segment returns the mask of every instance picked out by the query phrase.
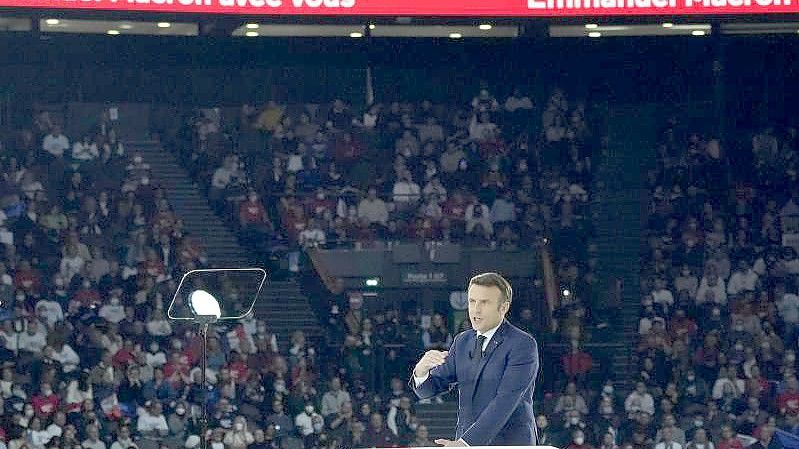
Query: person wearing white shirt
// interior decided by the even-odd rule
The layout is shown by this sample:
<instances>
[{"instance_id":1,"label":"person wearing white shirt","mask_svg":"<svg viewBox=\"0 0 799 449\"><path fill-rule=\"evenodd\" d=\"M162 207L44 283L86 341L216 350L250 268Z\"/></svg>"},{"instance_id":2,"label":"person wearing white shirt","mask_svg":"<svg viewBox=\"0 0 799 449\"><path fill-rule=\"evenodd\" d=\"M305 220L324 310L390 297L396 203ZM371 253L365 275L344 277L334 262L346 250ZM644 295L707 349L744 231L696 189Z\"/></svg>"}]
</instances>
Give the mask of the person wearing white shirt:
<instances>
[{"instance_id":1,"label":"person wearing white shirt","mask_svg":"<svg viewBox=\"0 0 799 449\"><path fill-rule=\"evenodd\" d=\"M727 284L727 292L731 295L736 295L745 291L754 291L756 288L757 282L759 278L752 268L743 260L739 262L738 268L731 276Z\"/></svg>"},{"instance_id":2,"label":"person wearing white shirt","mask_svg":"<svg viewBox=\"0 0 799 449\"><path fill-rule=\"evenodd\" d=\"M81 272L85 264L85 260L81 257L73 246L69 246L66 250L66 255L63 256L60 263L59 270L60 275L65 279L65 283L69 283L73 276Z\"/></svg>"},{"instance_id":3,"label":"person wearing white shirt","mask_svg":"<svg viewBox=\"0 0 799 449\"><path fill-rule=\"evenodd\" d=\"M52 328L55 324L64 320L64 316L63 309L58 302L51 300L43 299L37 302L36 307L37 315L45 321L48 328Z\"/></svg>"},{"instance_id":4,"label":"person wearing white shirt","mask_svg":"<svg viewBox=\"0 0 799 449\"><path fill-rule=\"evenodd\" d=\"M94 425L88 425L85 430L87 435L86 439L80 444L83 449L106 449L106 443L100 439L99 434L99 429Z\"/></svg>"},{"instance_id":5,"label":"person wearing white shirt","mask_svg":"<svg viewBox=\"0 0 799 449\"><path fill-rule=\"evenodd\" d=\"M62 134L60 127L54 126L51 132L43 138L42 149L54 157L62 157L65 151L70 148L70 143L68 138Z\"/></svg>"},{"instance_id":6,"label":"person wearing white shirt","mask_svg":"<svg viewBox=\"0 0 799 449\"><path fill-rule=\"evenodd\" d=\"M101 307L98 313L100 317L112 323L116 324L125 319L125 311L117 292L112 292L112 296L109 302Z\"/></svg>"},{"instance_id":7,"label":"person wearing white shirt","mask_svg":"<svg viewBox=\"0 0 799 449\"><path fill-rule=\"evenodd\" d=\"M655 280L655 288L651 293L653 302L660 305L664 310L668 310L674 303L674 298L672 292L667 288L665 279L659 278Z\"/></svg>"},{"instance_id":8,"label":"person wearing white shirt","mask_svg":"<svg viewBox=\"0 0 799 449\"><path fill-rule=\"evenodd\" d=\"M40 326L39 322L35 320L28 320L25 332L19 334L18 339L18 349L21 351L31 352L35 354L41 354L47 343L46 344L47 333L43 326Z\"/></svg>"},{"instance_id":9,"label":"person wearing white shirt","mask_svg":"<svg viewBox=\"0 0 799 449\"><path fill-rule=\"evenodd\" d=\"M407 171L400 174L398 181L394 185L392 190L394 203L401 207L416 203L420 198L421 190L418 184L413 181L410 174Z\"/></svg>"},{"instance_id":10,"label":"person wearing white shirt","mask_svg":"<svg viewBox=\"0 0 799 449\"><path fill-rule=\"evenodd\" d=\"M513 90L513 94L506 99L504 106L505 110L512 113L518 110L529 110L533 109L533 105L531 100L529 97L522 94L520 89L517 88Z\"/></svg>"},{"instance_id":11,"label":"person wearing white shirt","mask_svg":"<svg viewBox=\"0 0 799 449\"><path fill-rule=\"evenodd\" d=\"M378 223L385 226L388 220L388 210L384 201L377 196L376 188L372 187L368 189L367 197L361 200L358 206L358 217L367 220L368 223Z\"/></svg>"},{"instance_id":12,"label":"person wearing white shirt","mask_svg":"<svg viewBox=\"0 0 799 449\"><path fill-rule=\"evenodd\" d=\"M743 380L735 378L734 375L729 375L726 368L723 367L719 369L719 375L712 388L712 399L719 400L725 397L731 397L736 399L742 396L745 389L745 384Z\"/></svg>"},{"instance_id":13,"label":"person wearing white shirt","mask_svg":"<svg viewBox=\"0 0 799 449\"><path fill-rule=\"evenodd\" d=\"M695 300L698 305L706 303L710 303L722 305L726 305L727 301L727 295L724 281L716 273L712 271L701 278L699 287L697 291Z\"/></svg>"},{"instance_id":14,"label":"person wearing white shirt","mask_svg":"<svg viewBox=\"0 0 799 449\"><path fill-rule=\"evenodd\" d=\"M683 445L673 439L673 430L670 428L662 428L660 431L663 440L659 442L655 445L655 449L682 449Z\"/></svg>"},{"instance_id":15,"label":"person wearing white shirt","mask_svg":"<svg viewBox=\"0 0 799 449\"><path fill-rule=\"evenodd\" d=\"M465 230L467 233L471 233L476 225L480 224L485 231L489 234L493 234L493 225L491 221L491 216L489 208L484 204L476 202L467 206L464 216L466 224Z\"/></svg>"},{"instance_id":16,"label":"person wearing white shirt","mask_svg":"<svg viewBox=\"0 0 799 449\"><path fill-rule=\"evenodd\" d=\"M72 159L80 161L89 161L99 157L99 151L96 143L92 142L87 135L82 141L75 142L72 148Z\"/></svg>"},{"instance_id":17,"label":"person wearing white shirt","mask_svg":"<svg viewBox=\"0 0 799 449\"><path fill-rule=\"evenodd\" d=\"M633 415L637 413L642 412L652 415L655 413L654 400L653 396L646 391L646 385L642 382L638 382L634 391L628 395L624 402L625 410L629 415Z\"/></svg>"},{"instance_id":18,"label":"person wearing white shirt","mask_svg":"<svg viewBox=\"0 0 799 449\"><path fill-rule=\"evenodd\" d=\"M48 430L40 428L42 427L41 419L37 417L33 417L30 422L27 434L27 439L31 446L31 449L43 449L52 440L53 436Z\"/></svg>"},{"instance_id":19,"label":"person wearing white shirt","mask_svg":"<svg viewBox=\"0 0 799 449\"><path fill-rule=\"evenodd\" d=\"M168 434L169 428L165 417L162 412L162 405L156 401L149 402L145 404L145 408L140 411L137 422L137 431L143 434L143 437L149 439L157 439Z\"/></svg>"},{"instance_id":20,"label":"person wearing white shirt","mask_svg":"<svg viewBox=\"0 0 799 449\"><path fill-rule=\"evenodd\" d=\"M341 381L339 377L334 377L330 382L330 390L325 393L322 399L321 414L325 417L339 413L342 403L351 401L350 394L342 389Z\"/></svg>"},{"instance_id":21,"label":"person wearing white shirt","mask_svg":"<svg viewBox=\"0 0 799 449\"><path fill-rule=\"evenodd\" d=\"M48 357L53 360L59 362L62 366L63 373L69 373L75 371L80 363L80 357L69 344L63 343L60 348L47 347Z\"/></svg>"},{"instance_id":22,"label":"person wearing white shirt","mask_svg":"<svg viewBox=\"0 0 799 449\"><path fill-rule=\"evenodd\" d=\"M315 412L314 406L308 402L302 412L295 417L295 426L302 436L305 437L312 434L314 431L313 427L314 419L323 420L322 416Z\"/></svg>"},{"instance_id":23,"label":"person wearing white shirt","mask_svg":"<svg viewBox=\"0 0 799 449\"><path fill-rule=\"evenodd\" d=\"M146 364L154 368L160 367L166 364L167 360L164 351L161 351L158 343L154 341L149 344L149 350L145 356L145 360Z\"/></svg>"},{"instance_id":24,"label":"person wearing white shirt","mask_svg":"<svg viewBox=\"0 0 799 449\"><path fill-rule=\"evenodd\" d=\"M326 241L326 234L319 226L317 220L311 220L307 228L300 233L298 239L300 245L304 248L310 248L325 245Z\"/></svg>"},{"instance_id":25,"label":"person wearing white shirt","mask_svg":"<svg viewBox=\"0 0 799 449\"><path fill-rule=\"evenodd\" d=\"M146 327L148 334L155 337L164 337L172 334L172 328L170 322L165 318L163 309L155 309L152 314L151 319L147 322Z\"/></svg>"},{"instance_id":26,"label":"person wearing white shirt","mask_svg":"<svg viewBox=\"0 0 799 449\"><path fill-rule=\"evenodd\" d=\"M516 209L513 199L512 191L506 189L500 197L495 200L491 208L491 219L493 224L504 222L514 222L517 220Z\"/></svg>"},{"instance_id":27,"label":"person wearing white shirt","mask_svg":"<svg viewBox=\"0 0 799 449\"><path fill-rule=\"evenodd\" d=\"M128 426L123 425L118 429L117 434L116 440L112 443L110 449L127 449L134 448L138 449L138 445L135 443L131 437L130 430Z\"/></svg>"}]
</instances>

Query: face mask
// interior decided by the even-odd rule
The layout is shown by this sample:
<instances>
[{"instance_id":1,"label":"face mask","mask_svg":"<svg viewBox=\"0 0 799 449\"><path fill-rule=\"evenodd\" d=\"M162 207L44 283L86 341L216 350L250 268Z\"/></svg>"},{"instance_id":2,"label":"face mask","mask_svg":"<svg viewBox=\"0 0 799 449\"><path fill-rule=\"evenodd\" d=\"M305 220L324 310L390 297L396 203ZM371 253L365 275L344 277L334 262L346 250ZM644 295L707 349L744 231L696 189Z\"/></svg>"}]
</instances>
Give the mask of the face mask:
<instances>
[{"instance_id":1,"label":"face mask","mask_svg":"<svg viewBox=\"0 0 799 449\"><path fill-rule=\"evenodd\" d=\"M242 431L244 428L244 424L242 423L235 423L234 426L235 430L240 431Z\"/></svg>"},{"instance_id":2,"label":"face mask","mask_svg":"<svg viewBox=\"0 0 799 449\"><path fill-rule=\"evenodd\" d=\"M734 328L734 330L738 332L742 332L744 329L742 325L736 325Z\"/></svg>"},{"instance_id":3,"label":"face mask","mask_svg":"<svg viewBox=\"0 0 799 449\"><path fill-rule=\"evenodd\" d=\"M151 345L150 346L150 352L154 353L158 352L159 346L157 344L153 344Z\"/></svg>"},{"instance_id":4,"label":"face mask","mask_svg":"<svg viewBox=\"0 0 799 449\"><path fill-rule=\"evenodd\" d=\"M59 287L63 287L64 283L64 282L61 278L55 280L55 286Z\"/></svg>"},{"instance_id":5,"label":"face mask","mask_svg":"<svg viewBox=\"0 0 799 449\"><path fill-rule=\"evenodd\" d=\"M695 380L695 376L693 375L689 375L688 377L687 375L687 379L689 382L693 382Z\"/></svg>"},{"instance_id":6,"label":"face mask","mask_svg":"<svg viewBox=\"0 0 799 449\"><path fill-rule=\"evenodd\" d=\"M613 414L613 407L611 406L603 406L601 410L601 414L605 415L609 415Z\"/></svg>"},{"instance_id":7,"label":"face mask","mask_svg":"<svg viewBox=\"0 0 799 449\"><path fill-rule=\"evenodd\" d=\"M42 392L44 396L49 396L53 394L53 390L51 389L44 389Z\"/></svg>"},{"instance_id":8,"label":"face mask","mask_svg":"<svg viewBox=\"0 0 799 449\"><path fill-rule=\"evenodd\" d=\"M25 411L25 416L30 418L30 417L34 416L34 411L35 410L29 409Z\"/></svg>"},{"instance_id":9,"label":"face mask","mask_svg":"<svg viewBox=\"0 0 799 449\"><path fill-rule=\"evenodd\" d=\"M575 425L579 422L579 418L577 417L570 417L569 419L569 423L573 425Z\"/></svg>"},{"instance_id":10,"label":"face mask","mask_svg":"<svg viewBox=\"0 0 799 449\"><path fill-rule=\"evenodd\" d=\"M225 449L225 447L223 443L221 442L213 442L210 446L214 449Z\"/></svg>"},{"instance_id":11,"label":"face mask","mask_svg":"<svg viewBox=\"0 0 799 449\"><path fill-rule=\"evenodd\" d=\"M142 157L138 156L137 156L133 158L134 163L139 164L142 162Z\"/></svg>"},{"instance_id":12,"label":"face mask","mask_svg":"<svg viewBox=\"0 0 799 449\"><path fill-rule=\"evenodd\" d=\"M704 423L703 420L694 420L693 424L694 424L695 427L702 427Z\"/></svg>"},{"instance_id":13,"label":"face mask","mask_svg":"<svg viewBox=\"0 0 799 449\"><path fill-rule=\"evenodd\" d=\"M183 349L183 345L182 342L178 341L175 341L172 345L173 349L174 349L179 351Z\"/></svg>"},{"instance_id":14,"label":"face mask","mask_svg":"<svg viewBox=\"0 0 799 449\"><path fill-rule=\"evenodd\" d=\"M120 304L120 300L117 298L112 298L110 302L111 305L114 306L118 306Z\"/></svg>"},{"instance_id":15,"label":"face mask","mask_svg":"<svg viewBox=\"0 0 799 449\"><path fill-rule=\"evenodd\" d=\"M606 394L612 394L614 390L613 386L607 385L603 387L603 392Z\"/></svg>"},{"instance_id":16,"label":"face mask","mask_svg":"<svg viewBox=\"0 0 799 449\"><path fill-rule=\"evenodd\" d=\"M574 439L575 444L580 445L582 445L584 442L584 438L582 437L578 437Z\"/></svg>"},{"instance_id":17,"label":"face mask","mask_svg":"<svg viewBox=\"0 0 799 449\"><path fill-rule=\"evenodd\" d=\"M179 407L175 409L177 415L181 416L185 415L186 411L186 409L182 407Z\"/></svg>"},{"instance_id":18,"label":"face mask","mask_svg":"<svg viewBox=\"0 0 799 449\"><path fill-rule=\"evenodd\" d=\"M312 414L314 410L314 407L309 405L305 407L305 412L308 414Z\"/></svg>"}]
</instances>

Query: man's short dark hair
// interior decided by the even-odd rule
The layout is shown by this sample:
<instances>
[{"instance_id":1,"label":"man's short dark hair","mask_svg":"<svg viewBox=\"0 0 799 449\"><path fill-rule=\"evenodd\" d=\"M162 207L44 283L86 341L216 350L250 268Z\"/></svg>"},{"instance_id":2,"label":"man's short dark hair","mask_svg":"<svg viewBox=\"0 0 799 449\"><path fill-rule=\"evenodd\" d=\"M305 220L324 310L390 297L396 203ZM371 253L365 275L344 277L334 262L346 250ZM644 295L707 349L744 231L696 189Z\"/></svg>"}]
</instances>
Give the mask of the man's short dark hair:
<instances>
[{"instance_id":1,"label":"man's short dark hair","mask_svg":"<svg viewBox=\"0 0 799 449\"><path fill-rule=\"evenodd\" d=\"M500 274L493 272L489 272L476 275L470 279L468 286L475 285L490 287L497 287L500 291L502 296L501 298L500 305L505 302L512 303L513 292L510 283Z\"/></svg>"}]
</instances>

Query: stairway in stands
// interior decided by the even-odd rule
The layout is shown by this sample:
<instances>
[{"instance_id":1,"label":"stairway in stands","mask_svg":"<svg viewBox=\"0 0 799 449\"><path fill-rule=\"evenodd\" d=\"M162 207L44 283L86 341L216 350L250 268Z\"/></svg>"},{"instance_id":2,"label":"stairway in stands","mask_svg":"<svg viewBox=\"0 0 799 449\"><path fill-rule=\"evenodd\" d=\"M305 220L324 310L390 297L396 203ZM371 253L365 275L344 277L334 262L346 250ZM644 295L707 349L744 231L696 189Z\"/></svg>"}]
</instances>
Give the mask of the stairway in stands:
<instances>
[{"instance_id":1,"label":"stairway in stands","mask_svg":"<svg viewBox=\"0 0 799 449\"><path fill-rule=\"evenodd\" d=\"M623 283L621 313L615 324L621 328L617 333L620 344L616 346L612 360L617 386L627 389L631 388L630 381L637 369L633 353L634 344L637 340L637 328L641 294L640 287L640 253L643 234L646 193L646 171L653 162L655 150L654 141L657 123L651 116L640 111L620 108L611 111L608 148L602 156L598 172L595 177L595 203L593 209L599 263L597 277L601 280L603 289L611 288L614 279L621 279Z\"/></svg>"},{"instance_id":2,"label":"stairway in stands","mask_svg":"<svg viewBox=\"0 0 799 449\"><path fill-rule=\"evenodd\" d=\"M443 404L438 404L434 402L431 404L416 404L416 410L419 421L428 428L429 438L431 441L438 438L453 439L457 422L458 404L456 394L448 393Z\"/></svg>"},{"instance_id":3,"label":"stairway in stands","mask_svg":"<svg viewBox=\"0 0 799 449\"><path fill-rule=\"evenodd\" d=\"M201 189L193 182L188 173L173 154L165 150L158 141L130 141L125 143L129 153L140 152L145 162L149 164L154 182L162 186L177 216L182 219L186 230L201 238L207 251L209 268L262 267L264 263L259 263L258 255L250 253L239 244L235 234L220 218L215 215ZM291 334L296 330L301 329L311 338L318 337L321 333L318 321L311 308L307 298L298 284L292 280L286 281L269 281L260 296L256 305L256 317L265 320L277 335L281 348L286 349L289 344Z\"/></svg>"}]
</instances>

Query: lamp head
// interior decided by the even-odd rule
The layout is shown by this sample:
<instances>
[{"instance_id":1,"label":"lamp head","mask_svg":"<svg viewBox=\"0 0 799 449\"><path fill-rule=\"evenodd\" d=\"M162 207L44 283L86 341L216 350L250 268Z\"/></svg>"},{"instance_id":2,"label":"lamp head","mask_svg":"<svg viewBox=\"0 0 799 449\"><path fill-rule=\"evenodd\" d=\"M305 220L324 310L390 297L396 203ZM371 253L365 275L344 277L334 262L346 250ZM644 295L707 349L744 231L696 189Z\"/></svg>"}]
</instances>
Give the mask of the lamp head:
<instances>
[{"instance_id":1,"label":"lamp head","mask_svg":"<svg viewBox=\"0 0 799 449\"><path fill-rule=\"evenodd\" d=\"M189 305L196 318L209 318L213 316L214 320L221 318L221 309L219 303L216 298L205 290L194 290L189 297Z\"/></svg>"}]
</instances>

